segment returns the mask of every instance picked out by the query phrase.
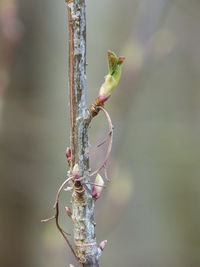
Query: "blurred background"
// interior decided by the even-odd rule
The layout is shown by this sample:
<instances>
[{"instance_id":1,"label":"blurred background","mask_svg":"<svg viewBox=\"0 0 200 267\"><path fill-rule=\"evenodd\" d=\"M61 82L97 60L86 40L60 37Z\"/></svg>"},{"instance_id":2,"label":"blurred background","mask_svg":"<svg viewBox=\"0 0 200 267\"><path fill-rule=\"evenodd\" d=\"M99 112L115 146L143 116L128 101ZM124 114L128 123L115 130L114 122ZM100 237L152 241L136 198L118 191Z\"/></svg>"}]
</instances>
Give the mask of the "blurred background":
<instances>
[{"instance_id":1,"label":"blurred background","mask_svg":"<svg viewBox=\"0 0 200 267\"><path fill-rule=\"evenodd\" d=\"M122 0L87 0L87 66L88 104L95 98L107 72L106 50L110 49L126 57L120 84L106 106L111 115L115 129L113 150L108 168L108 174L112 181L104 191L103 196L97 203L96 216L98 242L108 238L108 244L100 260L101 266L112 267L130 266L137 267L200 267L200 90L200 0ZM0 0L0 239L0 266L11 267L43 267L66 266L75 262L53 222L41 225L40 220L53 215L53 206L57 189L64 179L67 169L65 150L69 143L69 102L67 73L68 65L67 13L64 1L46 0L38 1L16 0ZM102 114L94 120L90 132L91 154L91 166L93 170L103 159L106 146L96 149L96 144L105 137L108 130ZM68 232L72 229L71 223L63 212L61 222ZM70 195L63 192L61 206L70 205Z\"/></svg>"}]
</instances>

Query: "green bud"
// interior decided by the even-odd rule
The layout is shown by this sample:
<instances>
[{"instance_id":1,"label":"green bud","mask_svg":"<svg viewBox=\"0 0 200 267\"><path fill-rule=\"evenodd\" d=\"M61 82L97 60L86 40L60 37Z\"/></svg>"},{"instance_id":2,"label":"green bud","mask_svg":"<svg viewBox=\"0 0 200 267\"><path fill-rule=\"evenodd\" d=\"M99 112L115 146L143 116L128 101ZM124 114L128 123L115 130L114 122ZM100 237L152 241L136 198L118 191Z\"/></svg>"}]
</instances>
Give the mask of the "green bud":
<instances>
[{"instance_id":1,"label":"green bud","mask_svg":"<svg viewBox=\"0 0 200 267\"><path fill-rule=\"evenodd\" d=\"M105 78L105 82L103 83L101 87L96 101L98 105L99 104L104 104L104 102L108 99L119 82L121 75L121 66L125 58L116 56L116 54L110 51L108 51L108 69L109 73L108 74Z\"/></svg>"}]
</instances>

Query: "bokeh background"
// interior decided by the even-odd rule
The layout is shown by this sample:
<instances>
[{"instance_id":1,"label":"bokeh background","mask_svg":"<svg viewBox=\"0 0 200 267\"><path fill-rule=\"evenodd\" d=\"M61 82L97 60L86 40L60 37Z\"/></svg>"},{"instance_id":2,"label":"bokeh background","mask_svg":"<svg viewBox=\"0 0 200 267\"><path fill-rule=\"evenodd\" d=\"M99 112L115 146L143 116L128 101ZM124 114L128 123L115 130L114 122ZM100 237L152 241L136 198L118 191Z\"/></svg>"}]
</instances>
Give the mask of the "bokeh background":
<instances>
[{"instance_id":1,"label":"bokeh background","mask_svg":"<svg viewBox=\"0 0 200 267\"><path fill-rule=\"evenodd\" d=\"M95 98L107 72L106 50L110 49L126 57L120 84L106 106L110 113L115 127L114 143L108 171L109 176L112 180L97 203L96 216L98 242L108 238L108 244L100 260L101 266L112 267L128 266L133 267L200 267L200 78L200 1L196 0L100 0L87 0L87 60L88 105ZM52 208L57 189L64 178L67 170L65 150L69 142L69 105L67 69L68 59L67 14L64 0L34 0L0 0L0 239L0 266L11 267L44 267L69 266L74 260L52 221L41 225L40 220L53 214ZM107 127L102 114L94 120L90 131L91 143L91 165L92 169L102 161L105 151L105 146L98 149L94 146L107 135ZM60 220L68 232L72 229L71 223L63 212ZM62 197L62 206L66 205L70 206L70 196L65 192Z\"/></svg>"}]
</instances>

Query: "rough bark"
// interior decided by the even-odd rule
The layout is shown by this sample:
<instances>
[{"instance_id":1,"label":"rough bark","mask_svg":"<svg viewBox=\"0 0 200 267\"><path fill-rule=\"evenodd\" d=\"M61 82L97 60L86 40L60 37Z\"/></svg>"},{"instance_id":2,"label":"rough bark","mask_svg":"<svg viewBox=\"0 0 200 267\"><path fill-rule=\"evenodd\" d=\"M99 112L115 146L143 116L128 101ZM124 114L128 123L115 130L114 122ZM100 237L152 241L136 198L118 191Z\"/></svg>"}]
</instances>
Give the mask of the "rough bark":
<instances>
[{"instance_id":1,"label":"rough bark","mask_svg":"<svg viewBox=\"0 0 200 267\"><path fill-rule=\"evenodd\" d=\"M89 169L89 154L88 131L89 123L87 119L89 114L86 104L86 28L85 5L85 0L66 0L68 11L69 43L69 77L70 99L71 136L71 149L72 153L71 160L71 167L78 163L81 175L85 175ZM101 251L96 242L94 216L94 209L95 203L91 195L91 186L87 184L87 188L80 183L82 182L75 182L75 186L72 195L72 218L74 226L74 238L76 254L83 266L87 267L91 266L95 267L99 266L98 261Z\"/></svg>"}]
</instances>

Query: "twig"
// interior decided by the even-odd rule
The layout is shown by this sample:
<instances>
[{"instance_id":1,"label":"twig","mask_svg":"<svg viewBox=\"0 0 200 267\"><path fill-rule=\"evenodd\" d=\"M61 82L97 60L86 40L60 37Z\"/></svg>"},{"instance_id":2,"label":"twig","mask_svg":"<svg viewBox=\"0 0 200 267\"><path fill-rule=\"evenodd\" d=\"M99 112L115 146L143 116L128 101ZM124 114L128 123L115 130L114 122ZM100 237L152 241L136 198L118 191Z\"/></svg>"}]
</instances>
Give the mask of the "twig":
<instances>
[{"instance_id":1,"label":"twig","mask_svg":"<svg viewBox=\"0 0 200 267\"><path fill-rule=\"evenodd\" d=\"M67 243L72 253L77 261L79 262L79 260L76 255L74 250L66 235L61 227L60 228L59 221L59 203L57 200L56 205L56 216L55 214L56 225L58 229Z\"/></svg>"},{"instance_id":2,"label":"twig","mask_svg":"<svg viewBox=\"0 0 200 267\"><path fill-rule=\"evenodd\" d=\"M113 127L111 119L108 113L103 107L99 106L97 108L103 111L106 117L108 123L109 129L109 141L107 150L105 158L102 164L93 172L77 179L73 175L69 177L62 183L57 192L56 199L54 206L54 209L55 207L56 211L55 215L47 219L41 221L44 222L42 223L48 222L54 219L55 219L56 223L56 225L58 229L62 235L69 247L76 260L78 261L81 266L84 266L79 260L73 248L66 235L68 235L62 228L59 223L59 201L60 195L64 187L69 181L74 180L74 182L79 181L81 181L88 177L91 177L98 173L104 168L105 174L105 178L108 180L106 169L106 164L109 158L111 152L113 139ZM91 182L86 182L82 184L88 184L95 185L100 187L104 187L106 186L101 186L95 183Z\"/></svg>"},{"instance_id":3,"label":"twig","mask_svg":"<svg viewBox=\"0 0 200 267\"><path fill-rule=\"evenodd\" d=\"M71 158L70 156L71 170L77 164L79 165L80 175L84 175L82 177L73 175L65 180L58 189L56 197L56 201L54 207L56 209L54 217L50 218L50 220L55 218L57 227L67 243L71 251L81 266L85 266L98 267L99 252L99 248L96 241L93 218L94 215L95 199L85 193L85 189L88 190L87 185L83 183L87 183L89 179L82 183L80 181L93 176L99 172L105 167L111 152L113 137L113 126L108 112L102 107L95 105L98 112L102 109L107 119L109 127L108 145L105 157L102 164L92 173L88 172L89 168L89 142L88 138L89 124L92 118L92 114L88 119L87 114L86 95L86 29L85 6L85 0L75 0L77 1L66 0L68 11L69 43L69 76L70 98L71 139ZM74 226L74 239L76 251L73 248L59 223L59 201L60 195L64 187L69 181L72 181L74 190L72 196L72 218Z\"/></svg>"},{"instance_id":4,"label":"twig","mask_svg":"<svg viewBox=\"0 0 200 267\"><path fill-rule=\"evenodd\" d=\"M51 217L46 219L41 220L42 223L45 223L55 219L55 215Z\"/></svg>"},{"instance_id":5,"label":"twig","mask_svg":"<svg viewBox=\"0 0 200 267\"><path fill-rule=\"evenodd\" d=\"M74 176L71 176L69 177L62 183L57 192L56 199L56 201L54 205L54 208L56 208L57 201L58 203L59 201L60 194L66 183L67 183L73 179L74 179Z\"/></svg>"},{"instance_id":6,"label":"twig","mask_svg":"<svg viewBox=\"0 0 200 267\"><path fill-rule=\"evenodd\" d=\"M102 110L104 113L106 117L108 123L109 129L109 141L107 150L106 155L102 164L93 172L87 175L85 175L75 180L77 181L81 181L87 178L87 177L91 177L97 174L104 168L105 168L107 162L109 158L111 152L113 139L113 130L114 128L110 117L108 111L107 113L106 109L101 106L96 106L96 108Z\"/></svg>"},{"instance_id":7,"label":"twig","mask_svg":"<svg viewBox=\"0 0 200 267\"><path fill-rule=\"evenodd\" d=\"M104 168L105 169L106 169L105 167L110 155L112 147L113 137L113 127L111 119L107 111L103 107L99 106L97 108L103 111L106 117L108 123L109 129L109 142L105 158L102 164L93 172L89 174L84 176L74 180L76 181L80 181L84 180L87 176L91 177L98 173ZM70 182L69 181L74 179L74 176L71 176L63 182L59 189L57 193L56 200L54 207L56 207L56 212L55 216L56 222L57 227L63 236L67 243L70 248L71 251L79 263L80 263L76 255L74 250L65 234L64 234L63 230L60 226L58 221L59 213L59 200L60 194L66 183ZM93 184L98 186L100 186L96 184L91 182L87 182L84 184ZM106 186L101 186L104 187Z\"/></svg>"},{"instance_id":8,"label":"twig","mask_svg":"<svg viewBox=\"0 0 200 267\"><path fill-rule=\"evenodd\" d=\"M108 177L106 166L105 164L104 169L104 173L106 180L110 182L110 179Z\"/></svg>"},{"instance_id":9,"label":"twig","mask_svg":"<svg viewBox=\"0 0 200 267\"><path fill-rule=\"evenodd\" d=\"M109 141L107 150L105 158L103 162L100 167L95 170L94 172L89 175L89 176L93 176L100 172L103 168L105 168L107 162L109 158L111 152L113 139L113 131L114 127L113 127L111 119L108 112L107 113L106 109L101 106L97 106L97 109L99 109L103 111L106 117L108 123L109 129Z\"/></svg>"},{"instance_id":10,"label":"twig","mask_svg":"<svg viewBox=\"0 0 200 267\"><path fill-rule=\"evenodd\" d=\"M62 228L59 223L59 200L61 192L65 185L67 183L75 177L71 176L65 180L62 184L58 190L56 197L56 201L54 205L54 207L56 210L56 211L55 215L47 219L41 221L44 222L49 222L51 220L55 219L56 223L56 225L58 229L67 243L72 253L78 262L79 262L79 260L76 255L74 250L66 235L68 235ZM79 264L82 266L84 266L81 263Z\"/></svg>"}]
</instances>

